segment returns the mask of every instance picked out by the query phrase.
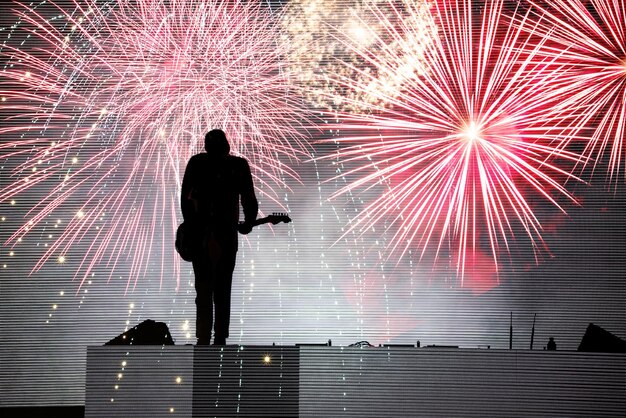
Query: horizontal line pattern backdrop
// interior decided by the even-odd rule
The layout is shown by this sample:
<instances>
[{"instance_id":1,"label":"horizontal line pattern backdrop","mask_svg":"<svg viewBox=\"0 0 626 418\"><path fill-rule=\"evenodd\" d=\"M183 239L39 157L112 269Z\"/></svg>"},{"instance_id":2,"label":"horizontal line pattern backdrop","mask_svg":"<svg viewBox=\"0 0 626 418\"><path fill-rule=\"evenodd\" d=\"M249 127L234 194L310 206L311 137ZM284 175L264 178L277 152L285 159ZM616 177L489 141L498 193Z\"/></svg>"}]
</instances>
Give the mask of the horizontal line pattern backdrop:
<instances>
[{"instance_id":1,"label":"horizontal line pattern backdrop","mask_svg":"<svg viewBox=\"0 0 626 418\"><path fill-rule=\"evenodd\" d=\"M626 74L626 6L623 1L315 0L242 2L141 0L3 2L0 18L0 407L85 404L86 347L101 345L147 318L167 323L177 345L195 344L195 295L192 265L179 259L174 249L174 233L182 218L179 207L180 184L187 160L202 149L203 133L215 127L226 130L234 153L249 158L262 213L287 212L294 222L256 228L240 240L233 286L230 344L293 346L298 343L328 343L342 347L356 342L508 348L512 315L514 350L528 350L535 313L534 349L543 349L553 336L559 350L576 350L590 321L622 338L626 337L626 238L624 153Z\"/></svg>"}]
</instances>

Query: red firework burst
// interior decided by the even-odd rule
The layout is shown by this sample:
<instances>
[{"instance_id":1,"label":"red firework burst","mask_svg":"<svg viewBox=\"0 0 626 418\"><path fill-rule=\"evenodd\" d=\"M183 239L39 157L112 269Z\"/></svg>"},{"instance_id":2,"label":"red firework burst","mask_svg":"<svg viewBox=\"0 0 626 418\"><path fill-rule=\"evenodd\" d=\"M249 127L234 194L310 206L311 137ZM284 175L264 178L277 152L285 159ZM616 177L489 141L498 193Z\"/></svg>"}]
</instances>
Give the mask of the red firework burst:
<instances>
[{"instance_id":1,"label":"red firework burst","mask_svg":"<svg viewBox=\"0 0 626 418\"><path fill-rule=\"evenodd\" d=\"M389 190L369 203L350 226L349 231L364 230L380 224L393 234L387 249L390 256L403 256L409 250L417 250L423 256L430 248L437 259L445 251L454 258L462 284L467 271L485 269L485 255L490 259L496 276L502 256L510 252L512 243L519 237L526 237L536 257L545 249L540 218L536 212L539 203L564 211L562 200L574 200L562 184L573 177L568 171L581 157L553 145L567 129L558 123L565 117L551 111L555 98L550 94L556 69L549 60L538 62L533 48L540 48L526 34L530 24L524 17L519 18L525 28L513 27L503 13L503 1L489 1L478 13L470 1L444 1L434 6L440 37L427 52L427 68L424 75L381 97L391 109L385 112L381 107L370 107L371 114L339 114L337 123L339 151L336 156L344 170L337 177L353 179L332 197L383 183ZM410 31L411 27L387 27L391 34ZM389 66L388 62L376 62L381 67ZM347 83L346 88L361 88Z\"/></svg>"},{"instance_id":2,"label":"red firework burst","mask_svg":"<svg viewBox=\"0 0 626 418\"><path fill-rule=\"evenodd\" d=\"M18 23L12 27L12 38L0 50L3 61L0 148L13 181L0 189L0 202L20 197L30 202L24 223L7 241L11 245L51 218L66 217L70 208L76 208L61 233L48 247L33 269L38 270L49 258L61 260L78 241L90 242L76 267L76 276L83 281L96 266L106 264L112 275L121 260L130 260L129 282L144 275L154 254L162 261L174 258L171 242L177 222L179 184L187 159L201 148L204 133L213 128L222 128L230 138L232 149L249 157L258 184L271 197L286 187L286 179L298 176L283 160L297 160L306 150L298 125L307 115L291 96L287 73L283 69L279 31L272 11L256 2L126 0L117 2L48 3L38 7L15 6Z\"/></svg>"},{"instance_id":3,"label":"red firework burst","mask_svg":"<svg viewBox=\"0 0 626 418\"><path fill-rule=\"evenodd\" d=\"M540 2L530 1L539 12L535 18L537 22L534 34L543 37L544 47L539 50L538 58L552 60L562 68L553 84L559 99L558 109L569 114L570 124L579 127L574 136L566 135L562 146L571 145L583 149L583 153L587 158L581 168L590 167L593 175L600 163L607 163L607 176L609 183L617 184L624 172L625 159L626 109L626 3L622 0L549 0Z\"/></svg>"}]
</instances>

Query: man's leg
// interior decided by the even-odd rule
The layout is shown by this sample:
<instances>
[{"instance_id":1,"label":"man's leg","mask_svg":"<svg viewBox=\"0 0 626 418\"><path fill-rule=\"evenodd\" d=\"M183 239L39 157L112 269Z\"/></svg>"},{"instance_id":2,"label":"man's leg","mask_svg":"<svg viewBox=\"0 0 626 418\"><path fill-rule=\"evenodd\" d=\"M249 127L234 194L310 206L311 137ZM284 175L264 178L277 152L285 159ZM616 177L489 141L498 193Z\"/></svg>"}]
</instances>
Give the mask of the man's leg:
<instances>
[{"instance_id":1,"label":"man's leg","mask_svg":"<svg viewBox=\"0 0 626 418\"><path fill-rule=\"evenodd\" d=\"M213 321L213 288L212 270L208 258L203 258L193 262L195 278L197 316L196 317L196 336L198 345L209 345L210 341Z\"/></svg>"},{"instance_id":2,"label":"man's leg","mask_svg":"<svg viewBox=\"0 0 626 418\"><path fill-rule=\"evenodd\" d=\"M215 316L215 336L214 343L217 345L224 345L226 340L229 336L229 329L231 302L232 277L236 261L236 248L235 251L224 251L218 264L217 268L214 292Z\"/></svg>"}]
</instances>

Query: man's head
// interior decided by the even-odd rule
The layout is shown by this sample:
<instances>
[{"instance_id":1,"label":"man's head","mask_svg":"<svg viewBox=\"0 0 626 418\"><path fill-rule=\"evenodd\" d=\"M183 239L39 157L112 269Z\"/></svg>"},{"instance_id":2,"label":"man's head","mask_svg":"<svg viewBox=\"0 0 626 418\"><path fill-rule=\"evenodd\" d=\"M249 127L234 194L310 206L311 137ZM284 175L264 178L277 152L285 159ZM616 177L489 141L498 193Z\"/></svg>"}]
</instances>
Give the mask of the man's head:
<instances>
[{"instance_id":1,"label":"man's head","mask_svg":"<svg viewBox=\"0 0 626 418\"><path fill-rule=\"evenodd\" d=\"M205 139L205 149L207 153L213 156L221 156L229 154L230 150L230 146L227 139L225 134L222 130L218 129L213 129L206 134Z\"/></svg>"}]
</instances>

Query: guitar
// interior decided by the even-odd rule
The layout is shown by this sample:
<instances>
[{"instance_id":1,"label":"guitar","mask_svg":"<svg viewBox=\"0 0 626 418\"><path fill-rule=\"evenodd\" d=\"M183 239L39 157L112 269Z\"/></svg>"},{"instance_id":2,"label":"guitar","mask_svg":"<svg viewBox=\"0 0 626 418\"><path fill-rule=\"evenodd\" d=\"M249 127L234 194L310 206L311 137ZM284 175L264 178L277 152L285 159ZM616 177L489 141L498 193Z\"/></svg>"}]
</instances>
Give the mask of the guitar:
<instances>
[{"instance_id":1,"label":"guitar","mask_svg":"<svg viewBox=\"0 0 626 418\"><path fill-rule=\"evenodd\" d=\"M176 233L175 248L183 260L188 261L192 261L201 247L202 237L202 230L197 228L193 224L184 222L179 225ZM287 223L291 222L291 218L286 213L273 213L271 215L255 220L252 227L268 223L277 224L281 222ZM243 226L243 222L239 222L239 227Z\"/></svg>"},{"instance_id":2,"label":"guitar","mask_svg":"<svg viewBox=\"0 0 626 418\"><path fill-rule=\"evenodd\" d=\"M273 213L265 217L257 219L254 221L252 226L255 227L266 223L270 223L274 225L282 222L287 223L291 223L291 218L285 213ZM240 222L238 227L241 227L245 222Z\"/></svg>"}]
</instances>

